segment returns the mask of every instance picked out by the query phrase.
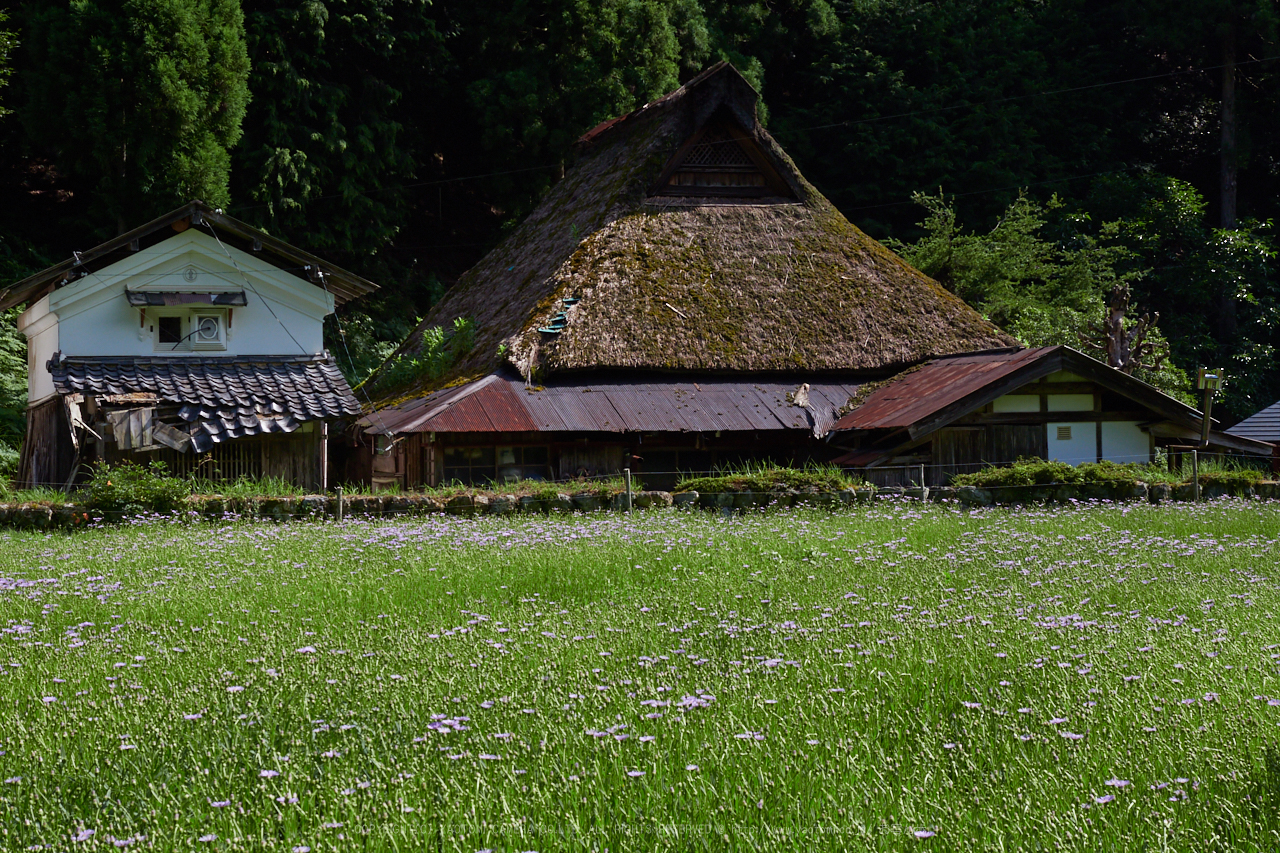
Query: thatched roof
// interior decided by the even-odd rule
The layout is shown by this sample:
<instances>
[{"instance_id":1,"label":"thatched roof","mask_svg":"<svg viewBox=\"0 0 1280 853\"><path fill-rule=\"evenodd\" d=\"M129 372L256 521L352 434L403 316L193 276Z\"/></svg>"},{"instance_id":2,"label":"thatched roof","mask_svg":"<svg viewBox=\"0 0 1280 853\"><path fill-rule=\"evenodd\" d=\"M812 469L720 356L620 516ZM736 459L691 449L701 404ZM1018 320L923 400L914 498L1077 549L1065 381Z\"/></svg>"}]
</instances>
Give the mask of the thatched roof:
<instances>
[{"instance_id":1,"label":"thatched roof","mask_svg":"<svg viewBox=\"0 0 1280 853\"><path fill-rule=\"evenodd\" d=\"M578 162L515 231L460 279L400 349L416 353L425 327L449 327L457 316L473 319L476 343L449 375L433 384L489 372L506 360L528 378L591 367L725 372L886 371L936 355L1003 347L1014 342L960 300L855 227L807 181L756 119L757 94L733 67L722 62L664 98L594 129L580 140ZM711 144L739 147L723 171L755 172L754 185L696 189L677 185L694 162L704 163Z\"/></svg>"}]
</instances>

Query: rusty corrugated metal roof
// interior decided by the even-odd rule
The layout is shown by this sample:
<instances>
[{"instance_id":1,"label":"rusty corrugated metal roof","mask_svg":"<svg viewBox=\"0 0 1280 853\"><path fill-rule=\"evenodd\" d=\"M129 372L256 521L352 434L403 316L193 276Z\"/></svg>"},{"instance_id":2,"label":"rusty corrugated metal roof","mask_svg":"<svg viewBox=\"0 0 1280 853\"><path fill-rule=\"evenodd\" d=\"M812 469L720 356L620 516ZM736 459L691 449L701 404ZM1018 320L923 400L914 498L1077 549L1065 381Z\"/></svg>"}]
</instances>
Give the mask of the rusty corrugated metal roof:
<instances>
[{"instance_id":1,"label":"rusty corrugated metal roof","mask_svg":"<svg viewBox=\"0 0 1280 853\"><path fill-rule=\"evenodd\" d=\"M1044 347L1008 352L990 353L937 359L903 375L870 394L857 408L840 418L830 429L837 430L862 430L907 428L990 384L1060 349L1060 347Z\"/></svg>"},{"instance_id":2,"label":"rusty corrugated metal roof","mask_svg":"<svg viewBox=\"0 0 1280 853\"><path fill-rule=\"evenodd\" d=\"M359 421L367 432L395 434L413 432L697 432L802 429L824 434L834 420L834 413L862 386L855 380L808 379L811 406L807 409L793 405L788 398L806 378L762 382L722 377L668 379L664 377L565 377L544 387L528 388L517 375L494 374L477 381L371 414Z\"/></svg>"}]
</instances>

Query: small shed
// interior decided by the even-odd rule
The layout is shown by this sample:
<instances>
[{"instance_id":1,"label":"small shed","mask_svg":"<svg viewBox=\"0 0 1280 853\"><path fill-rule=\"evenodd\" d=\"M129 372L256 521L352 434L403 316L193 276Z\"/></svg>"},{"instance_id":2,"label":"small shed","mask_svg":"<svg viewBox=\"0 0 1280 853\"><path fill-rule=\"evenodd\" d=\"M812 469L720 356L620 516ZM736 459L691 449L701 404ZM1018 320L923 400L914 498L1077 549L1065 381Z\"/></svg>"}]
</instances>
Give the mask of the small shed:
<instances>
[{"instance_id":1,"label":"small shed","mask_svg":"<svg viewBox=\"0 0 1280 853\"><path fill-rule=\"evenodd\" d=\"M1139 380L1066 346L981 352L933 359L883 382L867 385L850 400L830 431L831 443L848 449L835 463L862 469L872 481L890 485L919 481L922 468L926 485L943 484L951 475L1029 457L1068 462L1151 462L1159 449L1199 444L1203 417L1198 411ZM1211 430L1207 451L1265 457L1273 451L1269 444L1229 432Z\"/></svg>"},{"instance_id":2,"label":"small shed","mask_svg":"<svg viewBox=\"0 0 1280 853\"><path fill-rule=\"evenodd\" d=\"M328 423L360 414L360 407L323 343L323 319L342 303L377 288L373 284L272 237L196 200L178 209L0 291L0 309L26 304L17 324L29 341L27 425L17 485L66 487L84 475L86 463L161 460L175 473L219 480L273 476L310 488L326 487Z\"/></svg>"}]
</instances>

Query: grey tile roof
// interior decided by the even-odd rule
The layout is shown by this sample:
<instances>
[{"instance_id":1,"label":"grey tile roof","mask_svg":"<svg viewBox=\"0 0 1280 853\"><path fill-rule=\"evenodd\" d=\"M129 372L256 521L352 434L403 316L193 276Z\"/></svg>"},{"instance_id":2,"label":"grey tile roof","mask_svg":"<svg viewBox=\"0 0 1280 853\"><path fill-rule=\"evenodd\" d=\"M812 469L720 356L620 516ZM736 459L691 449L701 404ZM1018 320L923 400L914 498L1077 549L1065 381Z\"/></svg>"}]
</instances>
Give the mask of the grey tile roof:
<instances>
[{"instance_id":1,"label":"grey tile roof","mask_svg":"<svg viewBox=\"0 0 1280 853\"><path fill-rule=\"evenodd\" d=\"M332 358L327 355L311 357L262 356L238 357L58 357L47 364L59 394L117 395L144 392L155 394L161 402L178 405L178 416L187 424L195 451L202 452L217 444L234 438L265 433L292 432L305 422L360 414L359 405Z\"/></svg>"},{"instance_id":2,"label":"grey tile roof","mask_svg":"<svg viewBox=\"0 0 1280 853\"><path fill-rule=\"evenodd\" d=\"M1225 431L1237 436L1275 443L1280 441L1280 400L1270 406L1265 408Z\"/></svg>"}]
</instances>

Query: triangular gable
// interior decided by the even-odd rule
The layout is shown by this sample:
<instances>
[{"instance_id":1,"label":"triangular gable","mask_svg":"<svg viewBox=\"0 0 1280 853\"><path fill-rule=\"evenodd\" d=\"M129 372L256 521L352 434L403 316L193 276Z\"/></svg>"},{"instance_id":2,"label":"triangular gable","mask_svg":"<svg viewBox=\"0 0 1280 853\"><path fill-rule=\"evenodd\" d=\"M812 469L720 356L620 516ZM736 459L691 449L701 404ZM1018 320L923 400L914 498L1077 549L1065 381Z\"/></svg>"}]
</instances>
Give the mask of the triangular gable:
<instances>
[{"instance_id":1,"label":"triangular gable","mask_svg":"<svg viewBox=\"0 0 1280 853\"><path fill-rule=\"evenodd\" d=\"M720 109L681 146L665 167L651 193L656 196L729 197L744 198L778 197L793 199L794 194L759 144L733 118L728 110Z\"/></svg>"},{"instance_id":2,"label":"triangular gable","mask_svg":"<svg viewBox=\"0 0 1280 853\"><path fill-rule=\"evenodd\" d=\"M210 207L199 201L193 201L150 222L89 249L74 253L73 257L7 287L0 285L0 310L37 301L47 294L135 255L148 248L180 236L189 229L212 236L225 247L240 250L253 257L255 266L271 266L331 294L337 305L377 289L377 285L303 251Z\"/></svg>"},{"instance_id":3,"label":"triangular gable","mask_svg":"<svg viewBox=\"0 0 1280 853\"><path fill-rule=\"evenodd\" d=\"M833 461L837 464L870 464L869 460L883 460L1003 396L1060 371L1069 372L1129 400L1187 435L1198 435L1203 414L1146 383L1066 346L1051 347L939 358L902 373L862 399L832 427L835 442L862 434L874 443ZM1265 445L1213 431L1213 443L1250 453L1265 452Z\"/></svg>"}]
</instances>

